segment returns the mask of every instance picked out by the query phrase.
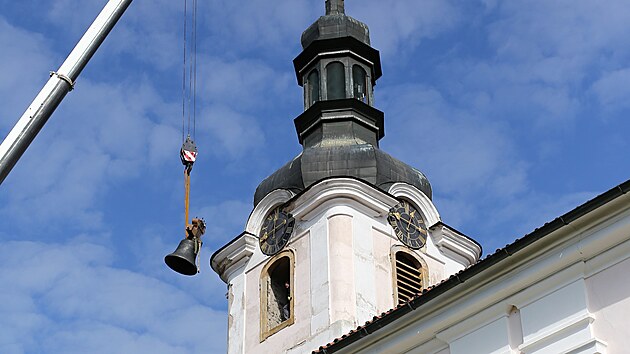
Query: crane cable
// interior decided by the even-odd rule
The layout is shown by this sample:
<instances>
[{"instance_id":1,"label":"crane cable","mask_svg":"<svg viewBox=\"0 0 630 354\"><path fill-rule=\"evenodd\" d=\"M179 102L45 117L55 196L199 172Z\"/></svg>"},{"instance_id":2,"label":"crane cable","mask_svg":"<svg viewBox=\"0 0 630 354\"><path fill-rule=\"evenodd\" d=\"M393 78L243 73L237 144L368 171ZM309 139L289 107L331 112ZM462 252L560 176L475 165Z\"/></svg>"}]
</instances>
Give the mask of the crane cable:
<instances>
[{"instance_id":1,"label":"crane cable","mask_svg":"<svg viewBox=\"0 0 630 354\"><path fill-rule=\"evenodd\" d=\"M185 226L188 227L189 223L190 176L198 152L194 140L196 136L196 101L197 79L197 0L192 0L191 21L192 23L189 28L188 0L184 0L183 37L183 58L182 93L182 146L180 152L180 159L185 168L184 171L184 184L185 194L184 198L185 208ZM187 43L189 32L191 44ZM192 139L191 136L191 127L192 129ZM186 238L189 236L187 231ZM190 56L189 60L186 59Z\"/></svg>"}]
</instances>

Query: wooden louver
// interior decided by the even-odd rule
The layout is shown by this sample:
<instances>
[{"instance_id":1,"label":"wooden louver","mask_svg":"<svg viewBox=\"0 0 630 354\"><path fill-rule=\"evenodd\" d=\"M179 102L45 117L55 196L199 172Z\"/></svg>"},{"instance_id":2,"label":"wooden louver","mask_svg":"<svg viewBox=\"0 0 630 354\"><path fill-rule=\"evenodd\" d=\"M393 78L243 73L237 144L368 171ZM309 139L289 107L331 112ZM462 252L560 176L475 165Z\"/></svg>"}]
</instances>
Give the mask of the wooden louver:
<instances>
[{"instance_id":1,"label":"wooden louver","mask_svg":"<svg viewBox=\"0 0 630 354\"><path fill-rule=\"evenodd\" d=\"M420 265L416 265L417 261L410 259L410 257L399 251L396 255L396 278L398 299L398 303L401 304L407 302L422 290L422 270Z\"/></svg>"}]
</instances>

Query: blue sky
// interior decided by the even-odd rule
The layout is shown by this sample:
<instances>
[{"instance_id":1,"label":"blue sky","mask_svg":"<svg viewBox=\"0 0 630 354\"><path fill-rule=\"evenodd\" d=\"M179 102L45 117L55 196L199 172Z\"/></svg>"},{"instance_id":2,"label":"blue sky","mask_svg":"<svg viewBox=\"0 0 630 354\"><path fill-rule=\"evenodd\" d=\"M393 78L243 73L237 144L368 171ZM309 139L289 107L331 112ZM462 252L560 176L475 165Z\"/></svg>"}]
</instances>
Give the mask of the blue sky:
<instances>
[{"instance_id":1,"label":"blue sky","mask_svg":"<svg viewBox=\"0 0 630 354\"><path fill-rule=\"evenodd\" d=\"M294 76L292 60L300 51L299 34L324 12L324 1L302 0L199 1L199 87L197 137L200 155L192 175L192 215L204 217L209 225L201 258L202 273L194 278L179 276L164 266L163 256L173 251L183 233L183 179L178 154L181 141L181 68L182 2L169 0L135 1L78 80L76 90L70 93L0 189L0 353L224 353L227 324L225 286L207 265L210 254L242 231L257 183L300 152L292 120L303 111L301 93ZM373 46L381 52L384 74L376 86L376 107L385 112L386 134L380 147L424 172L433 184L434 201L444 221L479 241L487 254L629 178L630 84L630 5L624 0L545 1L347 0L346 13L370 25ZM106 0L0 0L0 134L3 138L46 81L50 70L56 70L104 4Z\"/></svg>"}]
</instances>

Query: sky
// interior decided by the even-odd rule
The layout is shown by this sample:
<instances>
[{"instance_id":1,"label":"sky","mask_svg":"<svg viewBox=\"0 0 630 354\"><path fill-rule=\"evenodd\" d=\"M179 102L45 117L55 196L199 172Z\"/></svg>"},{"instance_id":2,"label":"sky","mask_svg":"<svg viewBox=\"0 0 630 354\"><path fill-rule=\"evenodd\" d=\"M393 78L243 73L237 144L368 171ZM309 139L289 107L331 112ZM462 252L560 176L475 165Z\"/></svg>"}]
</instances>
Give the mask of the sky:
<instances>
[{"instance_id":1,"label":"sky","mask_svg":"<svg viewBox=\"0 0 630 354\"><path fill-rule=\"evenodd\" d=\"M291 61L300 53L301 32L324 13L324 0L199 1L198 50L198 109L195 136L200 153L192 174L191 215L205 218L208 225L200 258L201 274L184 278L163 265L163 257L174 250L183 235L183 170L180 162L183 0L135 1L79 78L75 90L69 94L0 188L0 353L220 353L226 351L226 287L208 265L209 255L242 232L253 205L253 194L259 182L301 152L292 121L303 111L302 90L297 84ZM384 74L375 87L376 107L385 113L385 135L380 148L424 172L432 184L435 204L445 222L480 242L486 255L630 178L630 45L630 3L624 0L520 0L508 1L484 0L347 0L346 13L370 26L372 45L380 51ZM47 80L49 71L56 70L107 1L103 0L0 0L0 137L5 136Z\"/></svg>"}]
</instances>

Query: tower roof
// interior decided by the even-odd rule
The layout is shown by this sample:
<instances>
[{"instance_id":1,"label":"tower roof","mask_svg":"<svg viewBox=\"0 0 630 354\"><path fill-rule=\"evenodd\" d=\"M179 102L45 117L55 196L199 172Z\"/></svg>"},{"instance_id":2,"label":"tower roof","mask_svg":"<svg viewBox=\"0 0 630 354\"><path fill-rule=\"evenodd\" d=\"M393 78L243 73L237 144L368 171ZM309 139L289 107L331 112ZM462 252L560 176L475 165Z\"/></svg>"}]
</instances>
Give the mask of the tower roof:
<instances>
[{"instance_id":1,"label":"tower roof","mask_svg":"<svg viewBox=\"0 0 630 354\"><path fill-rule=\"evenodd\" d=\"M326 15L321 17L303 32L301 39L302 47L306 48L315 41L325 39L348 37L353 37L365 44L370 45L369 29L367 25L345 14L345 6L343 0L326 0Z\"/></svg>"},{"instance_id":2,"label":"tower roof","mask_svg":"<svg viewBox=\"0 0 630 354\"><path fill-rule=\"evenodd\" d=\"M417 188L430 198L432 198L432 191L431 186L427 178L423 173L388 154L371 144L348 144L350 145L323 147L305 148L302 153L261 182L257 188L254 197L254 205L258 204L265 196L274 190L281 189L286 189L298 194L317 182L326 178L351 176L365 181L386 192L394 183L401 182L407 183Z\"/></svg>"},{"instance_id":3,"label":"tower roof","mask_svg":"<svg viewBox=\"0 0 630 354\"><path fill-rule=\"evenodd\" d=\"M379 141L384 135L384 113L373 107L373 87L382 73L379 52L370 46L369 30L367 25L346 15L343 0L326 0L326 14L313 23L301 36L303 50L294 61L298 82L305 90L305 111L294 120L298 138L304 149L302 153L261 182L256 191L254 198L255 206L270 192L279 189L290 190L297 194L322 179L336 177L354 177L365 181L386 192L393 183L401 182L413 185L431 199L432 193L430 182L422 172L398 160L379 149Z\"/></svg>"}]
</instances>

